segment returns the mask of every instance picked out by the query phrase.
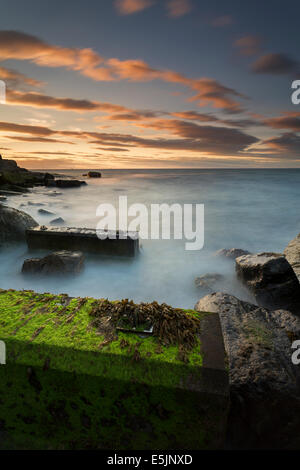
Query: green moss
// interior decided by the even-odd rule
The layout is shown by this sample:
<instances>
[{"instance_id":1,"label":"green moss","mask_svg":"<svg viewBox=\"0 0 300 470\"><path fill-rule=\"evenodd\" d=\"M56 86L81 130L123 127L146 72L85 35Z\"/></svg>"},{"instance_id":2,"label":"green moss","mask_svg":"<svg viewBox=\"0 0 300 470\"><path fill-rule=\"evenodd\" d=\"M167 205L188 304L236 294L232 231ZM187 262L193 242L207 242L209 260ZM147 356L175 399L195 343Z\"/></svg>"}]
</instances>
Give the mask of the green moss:
<instances>
[{"instance_id":1,"label":"green moss","mask_svg":"<svg viewBox=\"0 0 300 470\"><path fill-rule=\"evenodd\" d=\"M104 335L99 334L96 328L92 327L89 315L94 305L94 299L70 299L63 295L39 294L29 291L10 291L0 291L0 338L7 343L7 360L29 365L42 367L47 357L51 357L51 368L67 371L76 371L93 375L109 375L117 379L127 380L132 379L150 383L158 383L168 385L178 383L191 373L198 374L203 361L200 340L196 339L194 347L186 353L185 362L180 359L180 349L178 345L162 346L154 336L141 337L137 334L120 332L114 341L106 342ZM194 315L198 318L202 317L199 313L188 311L187 315Z\"/></svg>"},{"instance_id":2,"label":"green moss","mask_svg":"<svg viewBox=\"0 0 300 470\"><path fill-rule=\"evenodd\" d=\"M95 299L70 298L66 295L40 294L30 291L0 290L0 339L5 341L7 349L7 364L0 367L0 432L3 437L0 449L12 448L39 449L105 448L126 449L187 449L212 448L218 446L222 435L227 409L222 398L203 391L201 386L203 357L200 339L196 338L194 347L186 353L185 362L181 360L179 344L164 345L154 336L141 336L137 334L119 332L111 343L92 326L90 312L94 307ZM188 310L185 314L201 320L210 314Z\"/></svg>"},{"instance_id":3,"label":"green moss","mask_svg":"<svg viewBox=\"0 0 300 470\"><path fill-rule=\"evenodd\" d=\"M263 323L253 319L254 320L250 319L245 322L244 329L245 333L248 339L257 345L262 346L268 349L273 349L273 336L272 331L268 330Z\"/></svg>"}]
</instances>

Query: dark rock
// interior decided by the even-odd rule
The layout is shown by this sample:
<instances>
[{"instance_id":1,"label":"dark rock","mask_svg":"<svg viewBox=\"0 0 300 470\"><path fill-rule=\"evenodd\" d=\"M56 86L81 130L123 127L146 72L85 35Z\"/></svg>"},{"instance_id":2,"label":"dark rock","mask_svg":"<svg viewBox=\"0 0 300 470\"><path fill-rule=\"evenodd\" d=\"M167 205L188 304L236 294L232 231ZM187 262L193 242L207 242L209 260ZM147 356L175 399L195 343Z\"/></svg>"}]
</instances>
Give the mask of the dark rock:
<instances>
[{"instance_id":1,"label":"dark rock","mask_svg":"<svg viewBox=\"0 0 300 470\"><path fill-rule=\"evenodd\" d=\"M272 309L284 308L300 315L300 284L293 270L287 260L282 254L270 253L258 253L260 254L242 256L236 259L236 270L238 277L248 288L254 296L256 301L260 306Z\"/></svg>"},{"instance_id":2,"label":"dark rock","mask_svg":"<svg viewBox=\"0 0 300 470\"><path fill-rule=\"evenodd\" d=\"M54 178L52 174L46 173L29 171L23 168L19 167L15 161L11 160L4 160L1 156L0 161L0 188L4 190L22 192L31 187L36 186L41 186L46 184L46 183Z\"/></svg>"},{"instance_id":3,"label":"dark rock","mask_svg":"<svg viewBox=\"0 0 300 470\"><path fill-rule=\"evenodd\" d=\"M55 215L54 213L44 209L39 209L38 212L39 214L44 215Z\"/></svg>"},{"instance_id":4,"label":"dark rock","mask_svg":"<svg viewBox=\"0 0 300 470\"><path fill-rule=\"evenodd\" d=\"M224 293L219 292L205 296L196 304L195 309L199 311L217 312L220 318L228 361L230 380L231 410L228 424L229 444L230 448L253 448L300 449L300 367L293 364L291 359L292 353L291 345L294 340L300 338L300 320L289 312L283 310L271 311L243 301Z\"/></svg>"},{"instance_id":5,"label":"dark rock","mask_svg":"<svg viewBox=\"0 0 300 470\"><path fill-rule=\"evenodd\" d=\"M99 178L101 177L101 173L96 171L89 171L87 174L88 177L93 178Z\"/></svg>"},{"instance_id":6,"label":"dark rock","mask_svg":"<svg viewBox=\"0 0 300 470\"><path fill-rule=\"evenodd\" d=\"M28 200L28 205L31 206L43 206L46 204L41 203L37 203L29 201Z\"/></svg>"},{"instance_id":7,"label":"dark rock","mask_svg":"<svg viewBox=\"0 0 300 470\"><path fill-rule=\"evenodd\" d=\"M58 179L60 180L55 180L56 186L62 188L68 188L79 187L82 185L86 184L86 182L78 180L73 179L75 180L69 179L71 180L66 180Z\"/></svg>"},{"instance_id":8,"label":"dark rock","mask_svg":"<svg viewBox=\"0 0 300 470\"><path fill-rule=\"evenodd\" d=\"M22 273L33 274L55 274L60 273L64 274L71 273L79 273L83 269L84 261L84 255L80 252L63 251L59 251L51 254L43 258L34 258L25 260L22 269Z\"/></svg>"},{"instance_id":9,"label":"dark rock","mask_svg":"<svg viewBox=\"0 0 300 470\"><path fill-rule=\"evenodd\" d=\"M14 241L21 241L25 240L25 233L28 228L32 228L38 226L38 223L29 215L23 212L16 209L1 205L0 206L0 243Z\"/></svg>"},{"instance_id":10,"label":"dark rock","mask_svg":"<svg viewBox=\"0 0 300 470\"><path fill-rule=\"evenodd\" d=\"M59 224L58 225L66 223L65 222L65 220L63 218L59 217L58 218L51 220L50 223L51 225L55 225Z\"/></svg>"},{"instance_id":11,"label":"dark rock","mask_svg":"<svg viewBox=\"0 0 300 470\"><path fill-rule=\"evenodd\" d=\"M231 249L221 249L214 253L216 254L213 255L217 256L224 257L235 260L238 257L245 255L251 254L249 251L241 249L233 248Z\"/></svg>"},{"instance_id":12,"label":"dark rock","mask_svg":"<svg viewBox=\"0 0 300 470\"><path fill-rule=\"evenodd\" d=\"M298 234L287 246L284 251L284 255L285 255L287 260L290 264L292 267L298 278L300 281L300 234Z\"/></svg>"},{"instance_id":13,"label":"dark rock","mask_svg":"<svg viewBox=\"0 0 300 470\"><path fill-rule=\"evenodd\" d=\"M62 195L62 193L57 191L53 191L46 194L51 197L56 197Z\"/></svg>"},{"instance_id":14,"label":"dark rock","mask_svg":"<svg viewBox=\"0 0 300 470\"><path fill-rule=\"evenodd\" d=\"M45 182L45 186L50 187L55 187L56 185L56 183L54 179L47 179Z\"/></svg>"},{"instance_id":15,"label":"dark rock","mask_svg":"<svg viewBox=\"0 0 300 470\"><path fill-rule=\"evenodd\" d=\"M203 288L211 290L214 285L219 281L220 281L225 277L220 274L216 273L210 273L199 276L195 280L195 285L200 288Z\"/></svg>"}]
</instances>

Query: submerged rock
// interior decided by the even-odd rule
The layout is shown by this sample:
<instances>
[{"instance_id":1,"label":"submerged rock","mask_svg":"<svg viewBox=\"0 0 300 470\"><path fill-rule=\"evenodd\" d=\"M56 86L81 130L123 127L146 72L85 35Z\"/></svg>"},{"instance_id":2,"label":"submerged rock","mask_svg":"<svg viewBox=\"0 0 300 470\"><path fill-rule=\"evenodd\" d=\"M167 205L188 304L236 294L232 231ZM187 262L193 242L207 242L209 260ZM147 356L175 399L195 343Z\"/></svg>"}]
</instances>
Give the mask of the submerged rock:
<instances>
[{"instance_id":1,"label":"submerged rock","mask_svg":"<svg viewBox=\"0 0 300 470\"><path fill-rule=\"evenodd\" d=\"M300 234L298 234L287 246L284 251L284 255L285 255L287 260L290 264L295 272L299 280L300 280Z\"/></svg>"},{"instance_id":2,"label":"submerged rock","mask_svg":"<svg viewBox=\"0 0 300 470\"><path fill-rule=\"evenodd\" d=\"M300 339L300 320L289 312L283 310L271 311L240 300L228 294L217 292L206 296L199 300L195 307L197 311L217 312L220 318L228 361L230 380L231 410L228 426L230 446L234 448L255 448L298 449L300 445L300 367L293 364L291 358L293 352L291 348L293 340Z\"/></svg>"},{"instance_id":3,"label":"submerged rock","mask_svg":"<svg viewBox=\"0 0 300 470\"><path fill-rule=\"evenodd\" d=\"M258 305L272 309L276 309L283 308L294 312L300 314L300 284L293 270L287 260L282 254L270 253L258 253L260 254L242 256L236 259L236 271L239 278L248 288L254 296Z\"/></svg>"},{"instance_id":4,"label":"submerged rock","mask_svg":"<svg viewBox=\"0 0 300 470\"><path fill-rule=\"evenodd\" d=\"M29 274L55 274L60 273L64 274L73 273L79 273L83 269L84 261L84 257L82 252L74 252L64 250L55 252L43 258L34 258L25 260L22 268L22 272Z\"/></svg>"},{"instance_id":5,"label":"submerged rock","mask_svg":"<svg viewBox=\"0 0 300 470\"><path fill-rule=\"evenodd\" d=\"M61 180L55 180L56 186L62 188L66 188L81 187L79 186L84 185L87 183L84 181L76 180L69 179L71 180L65 180L59 179Z\"/></svg>"},{"instance_id":6,"label":"submerged rock","mask_svg":"<svg viewBox=\"0 0 300 470\"><path fill-rule=\"evenodd\" d=\"M216 283L224 278L224 276L218 273L208 273L200 276L195 279L195 285L200 288L203 288L211 290Z\"/></svg>"},{"instance_id":7,"label":"submerged rock","mask_svg":"<svg viewBox=\"0 0 300 470\"><path fill-rule=\"evenodd\" d=\"M238 257L245 255L251 254L249 251L241 249L235 248L231 248L233 249L221 249L216 252L215 252L214 256L223 257L235 260Z\"/></svg>"},{"instance_id":8,"label":"submerged rock","mask_svg":"<svg viewBox=\"0 0 300 470\"><path fill-rule=\"evenodd\" d=\"M44 209L39 209L38 212L39 214L44 215L55 215L54 213Z\"/></svg>"},{"instance_id":9,"label":"submerged rock","mask_svg":"<svg viewBox=\"0 0 300 470\"><path fill-rule=\"evenodd\" d=\"M53 225L57 225L64 224L65 222L65 220L63 218L59 217L57 218L56 218L50 221L50 224Z\"/></svg>"},{"instance_id":10,"label":"submerged rock","mask_svg":"<svg viewBox=\"0 0 300 470\"><path fill-rule=\"evenodd\" d=\"M28 228L32 228L38 226L38 223L29 215L24 212L18 210L10 207L4 206L0 204L0 243L6 242L17 241L21 241L25 240L25 233Z\"/></svg>"}]
</instances>

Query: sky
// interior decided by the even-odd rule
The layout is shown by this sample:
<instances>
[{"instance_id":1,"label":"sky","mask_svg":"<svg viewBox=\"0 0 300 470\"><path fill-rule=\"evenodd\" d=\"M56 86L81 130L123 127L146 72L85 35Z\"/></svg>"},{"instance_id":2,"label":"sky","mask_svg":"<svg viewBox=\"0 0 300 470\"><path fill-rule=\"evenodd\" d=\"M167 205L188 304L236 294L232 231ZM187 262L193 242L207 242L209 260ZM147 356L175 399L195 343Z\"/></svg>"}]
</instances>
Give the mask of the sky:
<instances>
[{"instance_id":1,"label":"sky","mask_svg":"<svg viewBox=\"0 0 300 470\"><path fill-rule=\"evenodd\" d=\"M14 159L22 166L30 169L135 168L300 168L300 104L292 104L292 82L300 78L300 3L294 0L251 1L223 0L50 0L17 0L0 0L0 79L6 84L6 102L0 105L0 152L4 158Z\"/></svg>"}]
</instances>

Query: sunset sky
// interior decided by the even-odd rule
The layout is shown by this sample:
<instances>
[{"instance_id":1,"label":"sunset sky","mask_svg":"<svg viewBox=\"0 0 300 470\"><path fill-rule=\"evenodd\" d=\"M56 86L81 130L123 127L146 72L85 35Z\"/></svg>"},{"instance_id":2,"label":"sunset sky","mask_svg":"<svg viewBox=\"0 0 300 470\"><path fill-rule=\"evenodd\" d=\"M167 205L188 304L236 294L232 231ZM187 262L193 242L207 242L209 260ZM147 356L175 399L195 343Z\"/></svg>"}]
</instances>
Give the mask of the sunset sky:
<instances>
[{"instance_id":1,"label":"sunset sky","mask_svg":"<svg viewBox=\"0 0 300 470\"><path fill-rule=\"evenodd\" d=\"M25 0L0 0L0 77L7 85L6 104L0 104L0 152L4 157L17 160L21 166L38 169L81 168L154 168L300 167L300 106L291 103L292 81L300 78L300 5L298 1L270 1L130 0Z\"/></svg>"}]
</instances>

